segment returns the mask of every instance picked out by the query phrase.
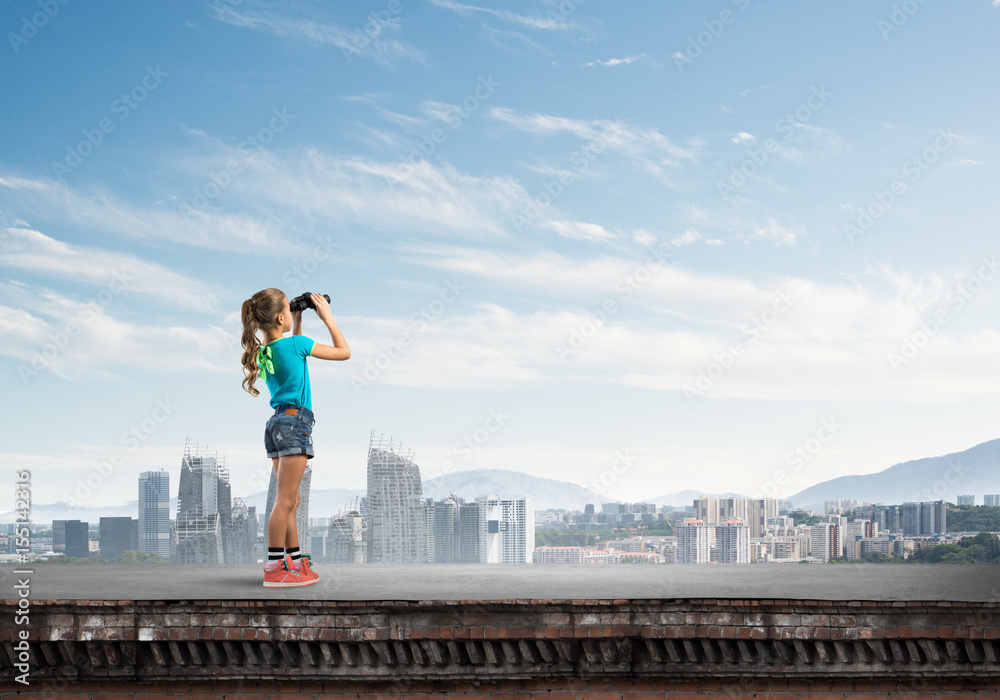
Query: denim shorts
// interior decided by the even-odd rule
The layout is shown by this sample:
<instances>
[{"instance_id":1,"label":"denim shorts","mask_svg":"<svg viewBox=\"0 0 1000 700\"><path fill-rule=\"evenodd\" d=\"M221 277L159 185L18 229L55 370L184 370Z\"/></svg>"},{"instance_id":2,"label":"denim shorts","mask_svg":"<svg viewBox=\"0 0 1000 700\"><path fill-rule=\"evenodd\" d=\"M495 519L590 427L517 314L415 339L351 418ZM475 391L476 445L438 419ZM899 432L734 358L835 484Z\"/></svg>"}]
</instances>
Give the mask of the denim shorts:
<instances>
[{"instance_id":1,"label":"denim shorts","mask_svg":"<svg viewBox=\"0 0 1000 700\"><path fill-rule=\"evenodd\" d=\"M312 411L301 406L282 405L275 408L275 412L266 423L264 438L266 453L269 458L282 457L288 455L305 454L310 459L314 457L312 430L315 420ZM285 415L285 410L290 409L298 409L294 415Z\"/></svg>"}]
</instances>

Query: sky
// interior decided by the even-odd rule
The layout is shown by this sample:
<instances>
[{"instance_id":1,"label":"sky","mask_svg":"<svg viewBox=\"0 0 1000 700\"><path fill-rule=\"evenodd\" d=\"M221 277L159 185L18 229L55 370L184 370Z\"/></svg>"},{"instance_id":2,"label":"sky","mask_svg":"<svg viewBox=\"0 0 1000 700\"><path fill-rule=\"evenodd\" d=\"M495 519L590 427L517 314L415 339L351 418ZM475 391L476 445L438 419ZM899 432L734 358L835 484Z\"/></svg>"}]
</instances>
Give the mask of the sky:
<instances>
[{"instance_id":1,"label":"sky","mask_svg":"<svg viewBox=\"0 0 1000 700\"><path fill-rule=\"evenodd\" d=\"M901 461L956 452L1000 436L995 399L1000 386L997 95L999 1L846 0L838 2L531 0L467 4L455 1L60 3L4 1L0 80L0 354L4 358L0 498L12 505L19 470L28 469L34 502L104 506L135 500L140 471L168 469L173 495L187 439L227 457L235 496L261 491L271 467L262 443L269 399L242 391L239 309L259 289L325 293L353 355L345 362L309 360L315 416L312 488L364 488L371 433L410 448L424 479L476 468L511 469L588 486L610 500L636 501L685 489L783 497L835 476L877 472ZM329 332L310 310L302 332L329 345Z\"/></svg>"}]
</instances>

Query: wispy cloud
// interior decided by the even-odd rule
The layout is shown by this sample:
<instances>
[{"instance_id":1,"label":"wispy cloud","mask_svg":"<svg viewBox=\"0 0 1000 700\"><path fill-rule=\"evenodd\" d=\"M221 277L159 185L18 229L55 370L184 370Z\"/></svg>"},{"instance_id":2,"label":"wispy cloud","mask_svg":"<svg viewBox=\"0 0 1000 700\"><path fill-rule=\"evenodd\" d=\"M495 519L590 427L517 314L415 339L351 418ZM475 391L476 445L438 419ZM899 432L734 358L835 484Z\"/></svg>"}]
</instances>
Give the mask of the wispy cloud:
<instances>
[{"instance_id":1,"label":"wispy cloud","mask_svg":"<svg viewBox=\"0 0 1000 700\"><path fill-rule=\"evenodd\" d=\"M580 65L587 67L599 66L612 67L616 66L627 65L637 61L641 58L645 56L645 54L634 55L621 58L614 58L605 60L597 59Z\"/></svg>"},{"instance_id":2,"label":"wispy cloud","mask_svg":"<svg viewBox=\"0 0 1000 700\"><path fill-rule=\"evenodd\" d=\"M289 255L299 253L282 224L241 214L225 214L206 211L187 218L181 210L163 202L142 206L122 201L116 196L105 191L101 185L93 185L86 191L49 179L33 180L0 174L0 203L10 210L17 211L21 217L39 221L67 224L117 235L207 249L236 251L252 255L269 254ZM196 171L203 182L210 170Z\"/></svg>"},{"instance_id":3,"label":"wispy cloud","mask_svg":"<svg viewBox=\"0 0 1000 700\"><path fill-rule=\"evenodd\" d=\"M506 10L501 10L464 4L450 0L430 0L431 3L439 7L451 10L461 14L481 13L534 30L564 30L578 26L575 22L564 16L552 13L545 17L538 15L524 15Z\"/></svg>"},{"instance_id":4,"label":"wispy cloud","mask_svg":"<svg viewBox=\"0 0 1000 700\"><path fill-rule=\"evenodd\" d=\"M400 25L399 17L388 16L386 20L366 21L363 29L359 27L349 28L340 25L323 23L307 18L283 17L270 10L260 11L224 6L220 3L213 3L211 7L215 10L212 18L227 24L294 40L305 40L338 48L349 58L356 56L370 58L383 65L390 65L395 59L406 59L424 62L423 53L409 44L383 36L388 28L398 29Z\"/></svg>"},{"instance_id":5,"label":"wispy cloud","mask_svg":"<svg viewBox=\"0 0 1000 700\"><path fill-rule=\"evenodd\" d=\"M169 269L159 264L117 251L88 246L75 245L60 241L32 229L8 227L0 231L0 266L32 272L48 278L75 280L100 285L116 279L124 286L126 294L137 294L161 304L204 312L217 311L220 291L204 283Z\"/></svg>"}]
</instances>

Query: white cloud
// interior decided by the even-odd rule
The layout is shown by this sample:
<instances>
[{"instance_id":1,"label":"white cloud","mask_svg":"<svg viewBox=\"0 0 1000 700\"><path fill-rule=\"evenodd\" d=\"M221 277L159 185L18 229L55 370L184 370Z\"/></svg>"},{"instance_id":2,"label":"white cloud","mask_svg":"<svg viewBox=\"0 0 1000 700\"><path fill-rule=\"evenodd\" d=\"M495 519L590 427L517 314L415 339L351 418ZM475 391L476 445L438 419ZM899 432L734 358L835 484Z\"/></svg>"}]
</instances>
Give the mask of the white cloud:
<instances>
[{"instance_id":1,"label":"white cloud","mask_svg":"<svg viewBox=\"0 0 1000 700\"><path fill-rule=\"evenodd\" d=\"M621 58L615 58L604 60L597 59L593 61L588 62L580 65L588 67L597 66L603 66L610 67L630 64L638 60L646 54L640 54L633 56L629 56Z\"/></svg>"},{"instance_id":2,"label":"white cloud","mask_svg":"<svg viewBox=\"0 0 1000 700\"><path fill-rule=\"evenodd\" d=\"M162 304L205 312L215 311L221 291L202 282L173 271L157 263L113 250L69 244L28 228L8 228L0 230L0 266L30 271L52 277L82 281L105 286L114 279L129 293L139 294Z\"/></svg>"},{"instance_id":3,"label":"white cloud","mask_svg":"<svg viewBox=\"0 0 1000 700\"><path fill-rule=\"evenodd\" d=\"M610 232L599 224L575 221L550 221L545 224L545 227L553 230L561 236L572 239L581 240L611 240L616 238L616 235Z\"/></svg>"},{"instance_id":4,"label":"white cloud","mask_svg":"<svg viewBox=\"0 0 1000 700\"><path fill-rule=\"evenodd\" d=\"M563 30L578 26L566 17L550 13L547 17L523 15L506 10L499 10L464 4L450 0L429 0L436 6L454 11L463 15L475 12L484 13L504 21L514 23L535 30Z\"/></svg>"},{"instance_id":5,"label":"white cloud","mask_svg":"<svg viewBox=\"0 0 1000 700\"><path fill-rule=\"evenodd\" d=\"M241 252L252 255L267 254L294 254L298 251L281 224L240 214L223 214L207 211L186 217L179 207L158 205L142 207L122 202L95 186L88 191L79 190L51 179L29 180L0 176L0 202L39 221L51 221L143 239L158 240L200 248ZM202 186L212 170L197 170Z\"/></svg>"},{"instance_id":6,"label":"white cloud","mask_svg":"<svg viewBox=\"0 0 1000 700\"><path fill-rule=\"evenodd\" d=\"M736 144L739 144L755 140L755 137L753 135L746 132L739 132L731 138L731 141Z\"/></svg>"},{"instance_id":7,"label":"white cloud","mask_svg":"<svg viewBox=\"0 0 1000 700\"><path fill-rule=\"evenodd\" d=\"M363 27L348 28L338 25L326 24L309 19L281 17L271 12L259 12L226 7L214 2L211 6L217 11L213 19L235 26L272 34L279 37L297 40L307 40L340 48L348 60L354 56L370 58L383 65L389 65L394 59L408 59L424 62L423 54L418 49L403 42L382 37L386 27L399 27L399 17L391 17L386 21L368 21Z\"/></svg>"}]
</instances>

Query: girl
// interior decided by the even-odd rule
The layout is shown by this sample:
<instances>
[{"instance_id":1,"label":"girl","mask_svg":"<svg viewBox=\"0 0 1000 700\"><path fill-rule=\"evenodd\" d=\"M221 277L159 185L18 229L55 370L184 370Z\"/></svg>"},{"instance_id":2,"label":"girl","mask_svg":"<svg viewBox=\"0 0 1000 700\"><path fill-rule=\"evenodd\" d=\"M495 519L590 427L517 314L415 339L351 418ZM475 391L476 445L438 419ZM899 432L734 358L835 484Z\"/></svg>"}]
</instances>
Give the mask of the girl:
<instances>
[{"instance_id":1,"label":"girl","mask_svg":"<svg viewBox=\"0 0 1000 700\"><path fill-rule=\"evenodd\" d=\"M264 567L264 587L300 586L315 583L319 577L311 568L309 555L302 556L299 549L296 521L300 483L309 459L313 458L312 428L315 422L311 404L311 392L306 358L310 356L328 360L346 360L350 358L350 350L330 311L329 304L323 296L312 292L310 296L316 313L329 330L334 345L322 345L303 335L301 328L301 311L291 312L289 298L278 289L270 288L257 292L242 304L242 363L245 374L242 387L254 397L261 393L253 386L259 374L271 392L270 404L274 412L267 422L264 435L265 448L276 475L277 490L267 529L268 560ZM263 346L257 337L257 330L263 331ZM291 329L292 336L283 337Z\"/></svg>"}]
</instances>

